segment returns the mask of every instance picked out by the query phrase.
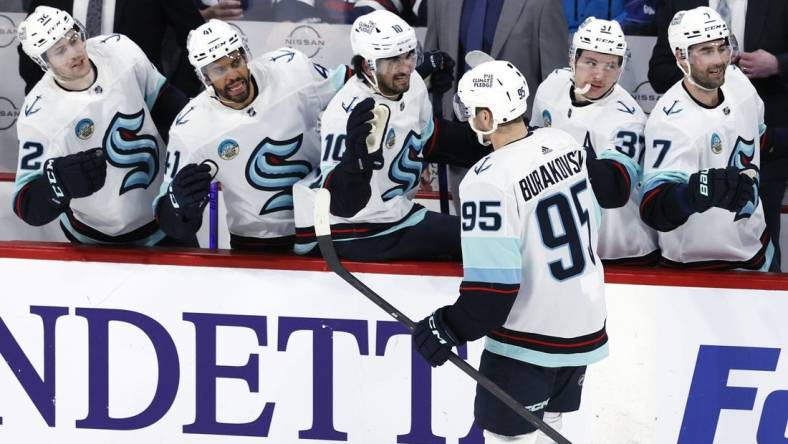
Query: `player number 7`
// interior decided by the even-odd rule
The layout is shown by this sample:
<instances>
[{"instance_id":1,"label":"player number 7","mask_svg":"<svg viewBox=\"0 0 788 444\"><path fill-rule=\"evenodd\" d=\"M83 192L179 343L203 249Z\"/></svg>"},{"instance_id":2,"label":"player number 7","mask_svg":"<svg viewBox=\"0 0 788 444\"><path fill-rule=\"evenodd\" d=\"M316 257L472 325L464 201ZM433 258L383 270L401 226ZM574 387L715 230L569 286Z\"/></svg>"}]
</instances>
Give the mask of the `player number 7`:
<instances>
[{"instance_id":1,"label":"player number 7","mask_svg":"<svg viewBox=\"0 0 788 444\"><path fill-rule=\"evenodd\" d=\"M654 163L653 168L658 168L661 164L666 154L671 146L671 141L667 140L655 139L653 142L653 148L661 148L658 157Z\"/></svg>"}]
</instances>

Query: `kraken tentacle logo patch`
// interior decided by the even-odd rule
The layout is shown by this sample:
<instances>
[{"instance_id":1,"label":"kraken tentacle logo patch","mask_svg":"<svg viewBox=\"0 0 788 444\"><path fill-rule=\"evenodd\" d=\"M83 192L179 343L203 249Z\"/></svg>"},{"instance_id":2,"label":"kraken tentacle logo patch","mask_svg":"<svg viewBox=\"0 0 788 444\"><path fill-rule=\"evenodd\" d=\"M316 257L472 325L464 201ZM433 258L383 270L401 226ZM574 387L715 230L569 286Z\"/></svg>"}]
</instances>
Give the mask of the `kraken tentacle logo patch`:
<instances>
[{"instance_id":1,"label":"kraken tentacle logo patch","mask_svg":"<svg viewBox=\"0 0 788 444\"><path fill-rule=\"evenodd\" d=\"M729 166L733 166L740 170L753 169L758 173L754 179L754 185L753 196L749 202L734 216L734 221L744 218L748 218L753 214L759 203L759 167L753 163L755 152L755 147L754 140L745 140L740 135L737 139L733 152L729 160Z\"/></svg>"},{"instance_id":2,"label":"kraken tentacle logo patch","mask_svg":"<svg viewBox=\"0 0 788 444\"><path fill-rule=\"evenodd\" d=\"M113 166L120 169L131 169L124 178L120 190L120 195L137 188L147 189L157 177L159 170L159 148L158 143L154 136L146 134L139 134L143 126L145 117L144 108L131 115L119 112L115 114L103 138L103 145L108 163Z\"/></svg>"},{"instance_id":3,"label":"kraken tentacle logo patch","mask_svg":"<svg viewBox=\"0 0 788 444\"><path fill-rule=\"evenodd\" d=\"M266 201L258 214L262 215L280 211L293 210L292 185L307 176L313 168L309 162L301 160L287 160L298 152L303 140L302 134L294 138L283 141L277 141L266 137L255 149L250 157L245 170L247 181L254 188L259 190L275 192L275 194Z\"/></svg>"},{"instance_id":4,"label":"kraken tentacle logo patch","mask_svg":"<svg viewBox=\"0 0 788 444\"><path fill-rule=\"evenodd\" d=\"M382 198L385 202L396 196L404 194L415 188L417 186L423 163L418 156L422 147L422 142L419 135L412 131L405 138L402 148L392 162L388 175L389 179L397 185L383 193Z\"/></svg>"}]
</instances>

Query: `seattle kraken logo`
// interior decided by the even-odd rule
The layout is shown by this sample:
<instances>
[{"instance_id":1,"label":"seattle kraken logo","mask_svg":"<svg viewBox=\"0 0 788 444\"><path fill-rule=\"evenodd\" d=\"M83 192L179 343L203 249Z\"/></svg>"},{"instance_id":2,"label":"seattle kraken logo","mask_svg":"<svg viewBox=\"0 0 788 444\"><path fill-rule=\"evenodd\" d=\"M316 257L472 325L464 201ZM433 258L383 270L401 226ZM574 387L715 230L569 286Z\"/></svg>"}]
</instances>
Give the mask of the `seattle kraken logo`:
<instances>
[{"instance_id":1,"label":"seattle kraken logo","mask_svg":"<svg viewBox=\"0 0 788 444\"><path fill-rule=\"evenodd\" d=\"M755 147L754 140L746 140L739 136L737 140L730 158L728 165L733 166L740 170L749 169L753 169L758 173L760 172L758 166L752 163L755 155ZM736 214L734 220L750 217L758 206L759 200L759 175L754 178L754 185L753 196L749 202Z\"/></svg>"},{"instance_id":2,"label":"seattle kraken logo","mask_svg":"<svg viewBox=\"0 0 788 444\"><path fill-rule=\"evenodd\" d=\"M422 161L417 157L421 150L422 142L419 135L412 131L406 137L402 148L393 161L388 176L391 181L398 184L385 192L382 196L383 201L387 201L395 197L406 193L414 188L418 183L418 179L422 169Z\"/></svg>"},{"instance_id":3,"label":"seattle kraken logo","mask_svg":"<svg viewBox=\"0 0 788 444\"><path fill-rule=\"evenodd\" d=\"M257 146L250 157L245 170L248 183L256 189L266 191L278 192L265 203L259 213L261 215L293 209L292 186L298 181L308 175L312 168L309 162L298 160L286 160L297 153L302 143L303 135L299 135L293 139L282 141L277 141L266 138Z\"/></svg>"},{"instance_id":4,"label":"seattle kraken logo","mask_svg":"<svg viewBox=\"0 0 788 444\"><path fill-rule=\"evenodd\" d=\"M159 149L157 141L153 136L139 133L143 126L145 117L144 110L143 109L132 115L117 112L113 118L104 136L103 145L109 164L117 168L126 169L133 169L124 177L120 191L120 195L137 188L147 189L157 176L159 169Z\"/></svg>"}]
</instances>

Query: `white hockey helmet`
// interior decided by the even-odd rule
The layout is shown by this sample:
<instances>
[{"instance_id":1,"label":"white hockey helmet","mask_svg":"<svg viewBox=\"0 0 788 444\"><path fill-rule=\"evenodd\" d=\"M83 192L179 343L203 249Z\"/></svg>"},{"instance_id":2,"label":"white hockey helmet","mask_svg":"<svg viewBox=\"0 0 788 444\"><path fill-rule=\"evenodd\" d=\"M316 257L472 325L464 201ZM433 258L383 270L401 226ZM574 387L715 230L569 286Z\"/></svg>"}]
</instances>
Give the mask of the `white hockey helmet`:
<instances>
[{"instance_id":1,"label":"white hockey helmet","mask_svg":"<svg viewBox=\"0 0 788 444\"><path fill-rule=\"evenodd\" d=\"M189 32L187 39L187 48L189 60L201 81L209 88L210 83L201 70L211 63L224 57L239 49L243 50L248 63L251 56L245 37L237 28L223 21L216 19L212 19Z\"/></svg>"},{"instance_id":2,"label":"white hockey helmet","mask_svg":"<svg viewBox=\"0 0 788 444\"><path fill-rule=\"evenodd\" d=\"M524 115L527 110L527 100L529 96L529 89L525 78L522 74L514 65L507 61L499 61L495 60L480 64L465 73L459 81L457 94L473 131L477 134L480 144L490 145L482 139L484 135L488 135L496 131L499 124L510 122ZM487 131L478 130L474 125L474 117L478 108L488 108L492 114L493 120L493 127Z\"/></svg>"},{"instance_id":3,"label":"white hockey helmet","mask_svg":"<svg viewBox=\"0 0 788 444\"><path fill-rule=\"evenodd\" d=\"M377 10L359 17L353 23L350 37L353 54L364 58L373 74L373 79L368 79L377 89L377 81L375 76L377 60L397 56L418 50L418 41L414 29L400 17L386 10Z\"/></svg>"},{"instance_id":4,"label":"white hockey helmet","mask_svg":"<svg viewBox=\"0 0 788 444\"><path fill-rule=\"evenodd\" d=\"M18 38L25 53L45 71L49 68L45 55L46 51L66 35L69 31L74 30L78 31L82 40L86 39L84 28L68 13L59 9L47 6L39 6L18 26Z\"/></svg>"},{"instance_id":5,"label":"white hockey helmet","mask_svg":"<svg viewBox=\"0 0 788 444\"><path fill-rule=\"evenodd\" d=\"M699 84L693 79L689 57L689 48L694 45L724 38L726 44L730 44L730 32L726 23L715 9L706 6L702 6L689 10L676 12L668 28L668 40L673 53L679 50L679 57L676 61L677 65L687 79L698 88L709 91L710 89ZM687 61L686 69L680 62Z\"/></svg>"},{"instance_id":6,"label":"white hockey helmet","mask_svg":"<svg viewBox=\"0 0 788 444\"><path fill-rule=\"evenodd\" d=\"M673 52L679 50L681 59L686 59L688 55L688 50L690 46L697 44L720 39L729 39L730 32L726 23L715 9L706 6L702 6L694 9L677 12L672 19L668 29L668 38L670 46Z\"/></svg>"},{"instance_id":7,"label":"white hockey helmet","mask_svg":"<svg viewBox=\"0 0 788 444\"><path fill-rule=\"evenodd\" d=\"M608 20L598 19L592 16L587 18L578 28L573 37L569 56L571 69L574 71L577 54L578 50L588 50L600 53L613 55L622 57L622 68L626 58L627 44L624 33L619 23L614 20Z\"/></svg>"}]
</instances>

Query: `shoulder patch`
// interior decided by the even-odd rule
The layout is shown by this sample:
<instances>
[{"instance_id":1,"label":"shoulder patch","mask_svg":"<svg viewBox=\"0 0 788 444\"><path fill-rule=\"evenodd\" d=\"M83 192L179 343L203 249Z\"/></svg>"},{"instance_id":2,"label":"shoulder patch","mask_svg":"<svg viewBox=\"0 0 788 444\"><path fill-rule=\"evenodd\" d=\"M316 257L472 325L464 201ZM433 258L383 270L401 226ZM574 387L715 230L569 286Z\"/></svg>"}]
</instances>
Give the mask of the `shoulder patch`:
<instances>
[{"instance_id":1,"label":"shoulder patch","mask_svg":"<svg viewBox=\"0 0 788 444\"><path fill-rule=\"evenodd\" d=\"M189 118L188 120L187 117L194 109L194 106L190 106L188 109L182 112L176 117L175 122L175 126L179 126L185 124L189 122Z\"/></svg>"},{"instance_id":2,"label":"shoulder patch","mask_svg":"<svg viewBox=\"0 0 788 444\"><path fill-rule=\"evenodd\" d=\"M33 102L28 105L26 105L24 110L25 116L29 116L34 114L40 111L41 107L37 105L39 101L42 97L41 95L37 95L34 99Z\"/></svg>"},{"instance_id":3,"label":"shoulder patch","mask_svg":"<svg viewBox=\"0 0 788 444\"><path fill-rule=\"evenodd\" d=\"M636 108L637 107L633 106L631 108L626 105L623 101L620 100L616 102L618 105L617 110L621 112L633 115L635 114Z\"/></svg>"},{"instance_id":4,"label":"shoulder patch","mask_svg":"<svg viewBox=\"0 0 788 444\"><path fill-rule=\"evenodd\" d=\"M482 159L481 163L475 166L474 168L474 172L478 175L482 173L491 167L492 165L493 164L489 163L488 164L489 156L486 156L486 157Z\"/></svg>"},{"instance_id":5,"label":"shoulder patch","mask_svg":"<svg viewBox=\"0 0 788 444\"><path fill-rule=\"evenodd\" d=\"M679 113L684 110L683 109L680 105L678 100L674 100L673 104L669 107L663 106L663 112L668 116Z\"/></svg>"},{"instance_id":6,"label":"shoulder patch","mask_svg":"<svg viewBox=\"0 0 788 444\"><path fill-rule=\"evenodd\" d=\"M273 54L270 59L273 63L283 59L288 63L292 61L296 54L295 52L290 50L282 49Z\"/></svg>"}]
</instances>

